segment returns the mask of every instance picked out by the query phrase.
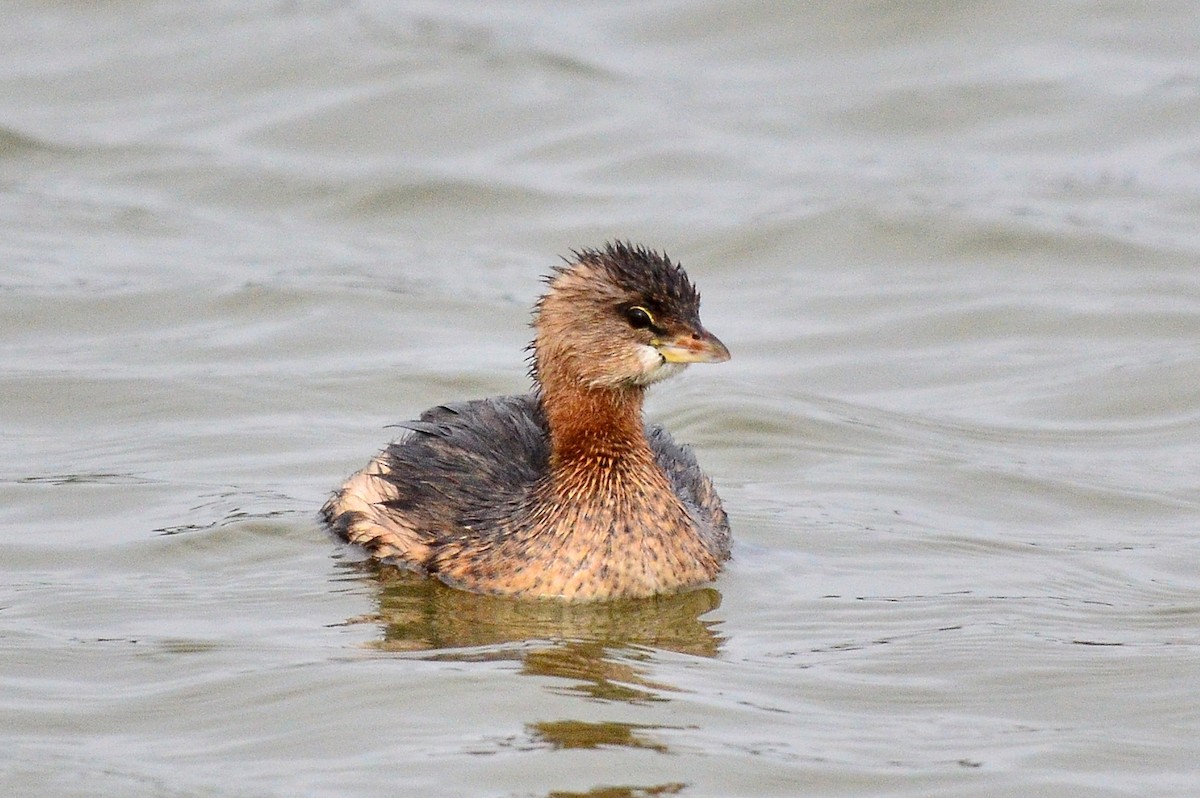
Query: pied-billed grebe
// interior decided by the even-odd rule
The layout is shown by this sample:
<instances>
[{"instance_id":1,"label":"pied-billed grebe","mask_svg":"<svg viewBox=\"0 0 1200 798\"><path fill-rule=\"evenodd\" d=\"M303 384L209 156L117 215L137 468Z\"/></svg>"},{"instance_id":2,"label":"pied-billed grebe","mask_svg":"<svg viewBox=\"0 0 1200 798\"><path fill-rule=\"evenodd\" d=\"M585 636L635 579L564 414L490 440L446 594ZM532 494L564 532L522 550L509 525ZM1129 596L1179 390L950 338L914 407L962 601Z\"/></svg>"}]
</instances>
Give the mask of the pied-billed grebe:
<instances>
[{"instance_id":1,"label":"pied-billed grebe","mask_svg":"<svg viewBox=\"0 0 1200 798\"><path fill-rule=\"evenodd\" d=\"M730 535L726 514L709 478L700 469L690 449L676 444L660 426L643 427L642 408L646 386L682 371L690 363L727 361L727 348L700 324L698 293L682 268L663 255L622 242L582 251L547 277L548 289L535 306L531 373L536 386L530 395L486 399L435 407L404 426L412 432L386 448L362 471L350 478L322 508L323 518L344 540L364 546L375 556L439 578L451 586L476 592L579 600L650 596L713 580L729 553Z\"/></svg>"}]
</instances>

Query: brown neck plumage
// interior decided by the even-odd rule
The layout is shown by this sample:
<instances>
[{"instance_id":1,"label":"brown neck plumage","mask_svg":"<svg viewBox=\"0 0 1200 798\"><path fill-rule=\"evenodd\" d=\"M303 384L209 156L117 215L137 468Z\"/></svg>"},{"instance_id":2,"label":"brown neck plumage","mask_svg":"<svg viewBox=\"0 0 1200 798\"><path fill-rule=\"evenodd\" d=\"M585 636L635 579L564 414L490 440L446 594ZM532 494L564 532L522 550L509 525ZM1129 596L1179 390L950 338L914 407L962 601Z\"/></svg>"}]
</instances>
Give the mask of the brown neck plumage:
<instances>
[{"instance_id":1,"label":"brown neck plumage","mask_svg":"<svg viewBox=\"0 0 1200 798\"><path fill-rule=\"evenodd\" d=\"M550 429L551 451L551 466L558 467L598 460L608 461L610 467L634 459L643 460L649 453L642 420L642 408L645 389L641 386L589 387L567 375L555 373L553 369L544 369L539 372L542 402Z\"/></svg>"},{"instance_id":2,"label":"brown neck plumage","mask_svg":"<svg viewBox=\"0 0 1200 798\"><path fill-rule=\"evenodd\" d=\"M578 476L612 470L623 471L652 464L653 458L643 429L642 410L645 388L629 379L631 343L614 333L623 330L609 318L619 298L594 296L607 285L592 268L581 265L556 276L547 294L539 301L535 319L533 376L538 384L550 431L552 469L563 476L573 472Z\"/></svg>"}]
</instances>

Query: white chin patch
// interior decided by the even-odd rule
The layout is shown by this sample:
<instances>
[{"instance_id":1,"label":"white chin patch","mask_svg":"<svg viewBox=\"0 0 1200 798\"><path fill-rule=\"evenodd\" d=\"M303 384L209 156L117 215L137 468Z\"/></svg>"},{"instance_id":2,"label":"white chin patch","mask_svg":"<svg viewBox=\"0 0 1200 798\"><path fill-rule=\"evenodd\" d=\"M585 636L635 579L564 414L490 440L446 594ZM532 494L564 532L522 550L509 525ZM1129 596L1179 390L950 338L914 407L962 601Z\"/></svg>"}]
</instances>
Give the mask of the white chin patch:
<instances>
[{"instance_id":1,"label":"white chin patch","mask_svg":"<svg viewBox=\"0 0 1200 798\"><path fill-rule=\"evenodd\" d=\"M680 373L686 368L686 364L666 362L654 347L647 345L640 345L637 350L637 355L641 368L641 372L635 382L641 385L648 385L665 379Z\"/></svg>"}]
</instances>

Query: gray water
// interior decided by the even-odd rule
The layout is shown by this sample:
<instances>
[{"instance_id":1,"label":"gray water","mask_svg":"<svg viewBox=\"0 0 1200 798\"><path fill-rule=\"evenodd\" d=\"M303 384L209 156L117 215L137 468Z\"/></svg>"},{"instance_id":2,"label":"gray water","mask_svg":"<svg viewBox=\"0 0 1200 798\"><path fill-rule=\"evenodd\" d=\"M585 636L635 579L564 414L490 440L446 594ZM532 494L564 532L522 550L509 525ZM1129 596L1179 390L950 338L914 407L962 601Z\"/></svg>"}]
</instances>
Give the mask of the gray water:
<instances>
[{"instance_id":1,"label":"gray water","mask_svg":"<svg viewBox=\"0 0 1200 798\"><path fill-rule=\"evenodd\" d=\"M273 2L7 3L0 44L0 794L16 796L1191 796L1200 791L1200 3L385 3ZM665 250L686 265L704 294L704 320L735 356L654 388L647 414L693 445L722 493L736 534L734 560L712 588L656 601L575 607L467 596L373 565L325 535L314 514L330 490L397 432L389 426L441 401L524 391L528 309L557 256L619 236Z\"/></svg>"}]
</instances>

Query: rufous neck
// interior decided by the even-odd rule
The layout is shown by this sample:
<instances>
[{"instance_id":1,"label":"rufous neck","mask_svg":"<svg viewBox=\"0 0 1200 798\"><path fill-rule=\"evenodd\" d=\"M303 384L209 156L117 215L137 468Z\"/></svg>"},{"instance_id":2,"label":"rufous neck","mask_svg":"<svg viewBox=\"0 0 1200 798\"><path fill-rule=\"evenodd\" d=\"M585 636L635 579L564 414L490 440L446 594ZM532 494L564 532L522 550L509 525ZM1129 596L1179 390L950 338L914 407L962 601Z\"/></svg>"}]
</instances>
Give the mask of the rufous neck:
<instances>
[{"instance_id":1,"label":"rufous neck","mask_svg":"<svg viewBox=\"0 0 1200 798\"><path fill-rule=\"evenodd\" d=\"M642 409L645 389L641 386L589 387L555 374L542 374L541 398L550 430L552 464L562 465L573 462L600 459L619 461L648 449L642 418Z\"/></svg>"}]
</instances>

